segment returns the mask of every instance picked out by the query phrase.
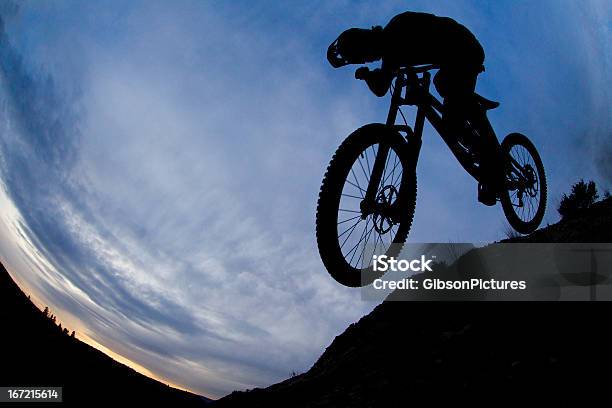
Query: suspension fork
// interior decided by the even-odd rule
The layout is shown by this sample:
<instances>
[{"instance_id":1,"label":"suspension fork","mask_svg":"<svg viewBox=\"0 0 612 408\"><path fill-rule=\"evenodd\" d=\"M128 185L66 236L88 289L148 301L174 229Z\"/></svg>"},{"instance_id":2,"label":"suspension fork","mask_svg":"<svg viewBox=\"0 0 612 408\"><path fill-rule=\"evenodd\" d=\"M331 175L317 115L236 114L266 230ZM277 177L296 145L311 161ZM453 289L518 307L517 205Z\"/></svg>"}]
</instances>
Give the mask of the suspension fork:
<instances>
[{"instance_id":1,"label":"suspension fork","mask_svg":"<svg viewBox=\"0 0 612 408\"><path fill-rule=\"evenodd\" d=\"M387 143L381 142L376 156L366 194L361 203L362 216L363 218L375 211L376 194L382 178L390 147ZM410 163L415 167L410 170L416 170L416 166L422 142L421 137L424 125L425 117L425 111L419 106L417 113L414 130L413 132L408 128L404 129L408 132L408 151L410 155ZM404 74L400 74L396 79L386 123L389 128L394 128L397 117L397 113L402 102L402 92L403 88L407 82ZM430 75L427 71L423 77L423 87L428 91L430 80ZM420 88L414 91L418 92L422 89ZM398 203L401 208L401 203L398 199ZM413 83L417 83L415 77Z\"/></svg>"},{"instance_id":2,"label":"suspension fork","mask_svg":"<svg viewBox=\"0 0 612 408\"><path fill-rule=\"evenodd\" d=\"M413 96L418 101L417 104L418 108L413 131L411 137L408 138L408 152L410 156L410 165L413 166L410 170L416 172L416 168L422 144L422 136L426 115L426 106L429 102L427 96L429 95L430 79L431 77L429 72L424 72L421 82L421 87L414 90L417 94Z\"/></svg>"},{"instance_id":3,"label":"suspension fork","mask_svg":"<svg viewBox=\"0 0 612 408\"><path fill-rule=\"evenodd\" d=\"M361 203L362 219L374 212L375 203L379 185L380 185L390 147L388 144L381 141L374 163L370 179L364 199ZM404 75L400 75L396 78L394 88L391 99L391 103L386 122L387 127L393 127L397 117L397 112L399 108L401 100L401 94L404 83Z\"/></svg>"}]
</instances>

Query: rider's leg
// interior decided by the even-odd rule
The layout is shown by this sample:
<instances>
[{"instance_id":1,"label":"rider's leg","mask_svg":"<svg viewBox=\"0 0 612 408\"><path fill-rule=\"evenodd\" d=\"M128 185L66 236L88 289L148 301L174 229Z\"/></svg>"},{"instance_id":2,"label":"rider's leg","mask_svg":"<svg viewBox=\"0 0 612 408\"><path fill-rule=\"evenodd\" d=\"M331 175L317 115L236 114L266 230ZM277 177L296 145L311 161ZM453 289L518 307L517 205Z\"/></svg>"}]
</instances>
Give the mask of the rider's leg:
<instances>
[{"instance_id":1,"label":"rider's leg","mask_svg":"<svg viewBox=\"0 0 612 408\"><path fill-rule=\"evenodd\" d=\"M496 201L496 188L497 180L495 168L496 163L497 141L494 134L491 130L485 112L476 101L473 96L477 77L480 71L480 66L461 66L443 66L434 78L434 85L444 100L443 122L448 132L458 135L462 135L469 130L465 124L466 119L470 120L472 128L476 129L479 135L476 139L478 152L481 159L480 164L481 179L478 191L478 200L487 205L494 205Z\"/></svg>"},{"instance_id":2,"label":"rider's leg","mask_svg":"<svg viewBox=\"0 0 612 408\"><path fill-rule=\"evenodd\" d=\"M454 134L461 134L465 128L465 120L474 109L472 96L475 88L477 74L475 70L471 70L457 66L445 65L438 71L433 80L435 86L438 92L444 99L443 121L448 131Z\"/></svg>"},{"instance_id":3,"label":"rider's leg","mask_svg":"<svg viewBox=\"0 0 612 408\"><path fill-rule=\"evenodd\" d=\"M499 163L502 163L499 157L500 149L500 145L490 124L486 115L486 111L479 106L477 106L471 117L473 125L477 130L479 134L478 141L478 153L480 160L480 182L478 192L479 201L486 205L495 205L497 196L499 191L501 176Z\"/></svg>"}]
</instances>

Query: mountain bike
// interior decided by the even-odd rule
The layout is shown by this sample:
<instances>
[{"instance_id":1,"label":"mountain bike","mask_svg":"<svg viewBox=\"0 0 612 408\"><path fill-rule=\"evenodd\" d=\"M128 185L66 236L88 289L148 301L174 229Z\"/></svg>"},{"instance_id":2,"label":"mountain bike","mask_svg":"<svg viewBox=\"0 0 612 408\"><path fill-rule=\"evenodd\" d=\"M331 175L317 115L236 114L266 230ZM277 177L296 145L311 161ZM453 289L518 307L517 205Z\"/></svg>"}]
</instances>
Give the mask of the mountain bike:
<instances>
[{"instance_id":1,"label":"mountain bike","mask_svg":"<svg viewBox=\"0 0 612 408\"><path fill-rule=\"evenodd\" d=\"M319 252L324 265L333 278L340 283L350 287L365 286L381 276L372 266L372 257L378 251L389 256L397 256L410 231L414 215L417 196L417 164L421 148L424 123L426 118L441 137L464 169L479 183L483 177L480 170L483 154L481 147L482 131L491 132L496 144L495 151L500 162L496 185L496 201L500 202L509 224L519 233L526 234L533 232L543 220L547 193L546 177L542 161L533 143L524 135L517 133L508 134L500 144L486 116L487 111L500 105L474 93L474 97L481 113L480 118L466 117L462 132L449 132L442 120L443 104L430 93L431 70L440 68L434 64L414 67L404 67L395 71L391 87L391 101L386 123L367 124L350 134L337 149L328 166L320 188L316 216L316 233ZM417 112L413 126L408 125L400 107L405 105L416 106ZM362 67L355 72L357 79L367 80L368 68ZM404 124L396 124L398 112L404 117Z\"/></svg>"}]
</instances>

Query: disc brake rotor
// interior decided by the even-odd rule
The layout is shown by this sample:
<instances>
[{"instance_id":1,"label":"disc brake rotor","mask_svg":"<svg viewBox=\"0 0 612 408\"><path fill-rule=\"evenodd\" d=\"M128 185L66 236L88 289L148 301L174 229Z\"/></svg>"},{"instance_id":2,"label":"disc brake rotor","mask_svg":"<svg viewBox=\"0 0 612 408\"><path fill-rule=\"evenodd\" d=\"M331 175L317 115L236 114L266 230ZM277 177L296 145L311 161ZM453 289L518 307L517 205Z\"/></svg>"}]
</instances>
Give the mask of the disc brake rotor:
<instances>
[{"instance_id":1,"label":"disc brake rotor","mask_svg":"<svg viewBox=\"0 0 612 408\"><path fill-rule=\"evenodd\" d=\"M386 185L379 193L376 199L376 205L377 209L373 215L373 221L375 230L381 235L386 234L395 224L391 217L391 208L398 195L398 191L394 185Z\"/></svg>"}]
</instances>

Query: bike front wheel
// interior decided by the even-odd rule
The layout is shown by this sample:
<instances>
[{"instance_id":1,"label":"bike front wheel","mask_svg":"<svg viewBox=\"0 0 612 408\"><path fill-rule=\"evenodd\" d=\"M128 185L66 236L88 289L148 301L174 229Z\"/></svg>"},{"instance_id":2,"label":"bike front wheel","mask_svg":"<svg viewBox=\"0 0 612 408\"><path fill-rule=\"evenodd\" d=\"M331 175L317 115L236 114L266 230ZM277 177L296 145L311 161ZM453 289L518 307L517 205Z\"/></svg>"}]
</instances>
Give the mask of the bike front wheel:
<instances>
[{"instance_id":1,"label":"bike front wheel","mask_svg":"<svg viewBox=\"0 0 612 408\"><path fill-rule=\"evenodd\" d=\"M528 234L536 230L543 218L545 211L547 196L547 183L543 164L539 154L531 141L524 135L517 133L512 133L505 137L501 144L501 150L506 164L504 176L504 186L500 194L500 199L505 216L512 227L519 233Z\"/></svg>"},{"instance_id":2,"label":"bike front wheel","mask_svg":"<svg viewBox=\"0 0 612 408\"><path fill-rule=\"evenodd\" d=\"M352 287L365 286L381 276L381 272L374 271L372 264L373 255L397 256L410 230L415 209L417 189L415 166L409 162L406 140L397 132L382 124L369 124L357 130L347 137L334 154L323 180L319 195L316 218L317 244L322 261L332 277L341 284ZM363 204L376 157L382 142L389 147L383 174L376 190L376 210L365 212Z\"/></svg>"}]
</instances>

